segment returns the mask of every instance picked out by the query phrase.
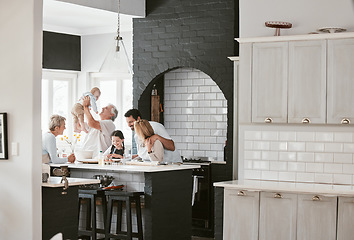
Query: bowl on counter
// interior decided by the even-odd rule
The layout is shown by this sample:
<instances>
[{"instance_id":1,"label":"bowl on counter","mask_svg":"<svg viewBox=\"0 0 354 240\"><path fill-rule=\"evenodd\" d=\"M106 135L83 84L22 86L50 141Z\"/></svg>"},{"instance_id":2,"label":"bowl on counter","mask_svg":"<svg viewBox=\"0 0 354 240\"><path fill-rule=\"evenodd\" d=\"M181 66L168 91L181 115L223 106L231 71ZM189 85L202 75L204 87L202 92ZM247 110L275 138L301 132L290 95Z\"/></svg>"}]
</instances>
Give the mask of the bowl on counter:
<instances>
[{"instance_id":1,"label":"bowl on counter","mask_svg":"<svg viewBox=\"0 0 354 240\"><path fill-rule=\"evenodd\" d=\"M106 175L102 176L104 175L94 175L93 178L95 179L99 179L100 181L100 187L106 187L110 185L114 179L114 177L112 176Z\"/></svg>"},{"instance_id":2,"label":"bowl on counter","mask_svg":"<svg viewBox=\"0 0 354 240\"><path fill-rule=\"evenodd\" d=\"M77 160L90 159L92 159L93 153L93 151L91 150L78 150L76 151L75 152L75 156Z\"/></svg>"}]
</instances>

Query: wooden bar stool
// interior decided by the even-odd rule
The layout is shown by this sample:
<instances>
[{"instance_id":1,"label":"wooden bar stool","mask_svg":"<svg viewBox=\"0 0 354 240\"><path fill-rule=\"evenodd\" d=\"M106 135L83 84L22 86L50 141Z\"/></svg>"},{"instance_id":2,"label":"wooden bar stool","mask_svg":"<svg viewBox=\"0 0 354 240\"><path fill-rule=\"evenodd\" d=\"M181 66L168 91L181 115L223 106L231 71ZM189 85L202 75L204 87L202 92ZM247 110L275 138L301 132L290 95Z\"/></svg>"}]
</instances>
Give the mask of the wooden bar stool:
<instances>
[{"instance_id":1,"label":"wooden bar stool","mask_svg":"<svg viewBox=\"0 0 354 240\"><path fill-rule=\"evenodd\" d=\"M106 191L106 195L108 198L108 211L107 215L106 226L105 239L108 240L111 238L116 239L125 239L132 240L133 237L138 239L143 240L142 218L141 209L140 196L145 194L142 192L134 192L112 191ZM111 233L111 225L113 210L113 202L117 202L118 206L117 211L117 224L116 233ZM136 206L137 228L137 232L132 232L132 212L131 206L134 201ZM122 205L124 201L126 206L126 210L127 232L121 231L122 225Z\"/></svg>"},{"instance_id":2,"label":"wooden bar stool","mask_svg":"<svg viewBox=\"0 0 354 240\"><path fill-rule=\"evenodd\" d=\"M97 238L97 233L99 233L104 234L105 232L107 213L107 203L105 193L106 192L100 189L79 189L79 210L78 214L80 217L80 214L81 200L84 199L88 200L87 209L87 213L85 225L85 230L83 230L79 229L78 233L80 238L85 238L85 236L91 237L93 239L91 240L96 240ZM96 210L97 212L96 203L97 198L101 198L102 202L104 227L104 229L98 229L97 227Z\"/></svg>"}]
</instances>

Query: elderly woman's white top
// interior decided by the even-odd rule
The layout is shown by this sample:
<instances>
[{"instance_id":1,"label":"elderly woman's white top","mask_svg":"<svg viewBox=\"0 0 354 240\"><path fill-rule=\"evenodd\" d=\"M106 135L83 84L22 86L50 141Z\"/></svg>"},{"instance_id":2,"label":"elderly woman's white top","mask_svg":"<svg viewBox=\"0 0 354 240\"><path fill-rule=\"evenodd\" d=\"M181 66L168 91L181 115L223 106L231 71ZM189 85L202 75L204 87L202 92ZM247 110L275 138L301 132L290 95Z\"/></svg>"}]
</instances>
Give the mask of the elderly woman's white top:
<instances>
[{"instance_id":1,"label":"elderly woman's white top","mask_svg":"<svg viewBox=\"0 0 354 240\"><path fill-rule=\"evenodd\" d=\"M56 139L53 133L49 132L45 132L42 136L42 162L44 163L48 163L48 162L57 164L64 163L68 162L68 158L62 158L58 157L57 153L56 140Z\"/></svg>"}]
</instances>

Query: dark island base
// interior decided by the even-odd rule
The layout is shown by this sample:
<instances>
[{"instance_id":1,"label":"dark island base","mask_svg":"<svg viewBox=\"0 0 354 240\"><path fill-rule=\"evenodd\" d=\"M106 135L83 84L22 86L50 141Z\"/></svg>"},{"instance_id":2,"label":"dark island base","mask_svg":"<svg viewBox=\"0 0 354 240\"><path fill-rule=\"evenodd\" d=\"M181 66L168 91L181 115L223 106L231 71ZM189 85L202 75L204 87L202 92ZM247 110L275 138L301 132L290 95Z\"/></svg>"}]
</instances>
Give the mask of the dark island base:
<instances>
[{"instance_id":1,"label":"dark island base","mask_svg":"<svg viewBox=\"0 0 354 240\"><path fill-rule=\"evenodd\" d=\"M192 208L191 204L192 198L192 170L183 170L181 171L170 171L154 173L145 173L145 224L144 235L146 240L190 240L192 233L191 227L192 213Z\"/></svg>"},{"instance_id":2,"label":"dark island base","mask_svg":"<svg viewBox=\"0 0 354 240\"><path fill-rule=\"evenodd\" d=\"M62 195L63 189L60 187L53 188L49 187L42 187L42 239L45 240L51 239L54 235L60 232L63 234L64 239L78 239L78 186L70 186L67 190L67 195Z\"/></svg>"}]
</instances>

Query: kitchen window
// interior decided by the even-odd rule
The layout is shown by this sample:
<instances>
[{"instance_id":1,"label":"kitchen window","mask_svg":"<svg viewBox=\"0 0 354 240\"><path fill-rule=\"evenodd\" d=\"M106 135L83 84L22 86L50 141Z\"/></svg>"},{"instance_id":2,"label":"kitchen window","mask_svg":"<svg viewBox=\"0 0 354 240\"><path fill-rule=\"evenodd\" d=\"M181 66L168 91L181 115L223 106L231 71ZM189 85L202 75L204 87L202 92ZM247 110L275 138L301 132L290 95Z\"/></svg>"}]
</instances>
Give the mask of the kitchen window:
<instances>
[{"instance_id":1,"label":"kitchen window","mask_svg":"<svg viewBox=\"0 0 354 240\"><path fill-rule=\"evenodd\" d=\"M74 102L74 95L77 77L77 72L51 71L43 70L42 75L42 111L41 122L42 131L48 131L48 125L50 116L54 114L58 114L66 118L66 130L64 131L64 135L68 135L69 138L71 138L71 134L67 134L72 132L72 119L70 111Z\"/></svg>"},{"instance_id":2,"label":"kitchen window","mask_svg":"<svg viewBox=\"0 0 354 240\"><path fill-rule=\"evenodd\" d=\"M132 77L130 74L126 74L118 73L120 74L110 73L90 73L91 85L99 87L101 91L101 95L97 103L99 108L100 109L110 103L116 106L118 110L118 115L114 123L117 130L121 130L123 132L125 139L125 146L127 149L131 149L132 141L132 130L128 127L124 116L125 112L132 108Z\"/></svg>"}]
</instances>

